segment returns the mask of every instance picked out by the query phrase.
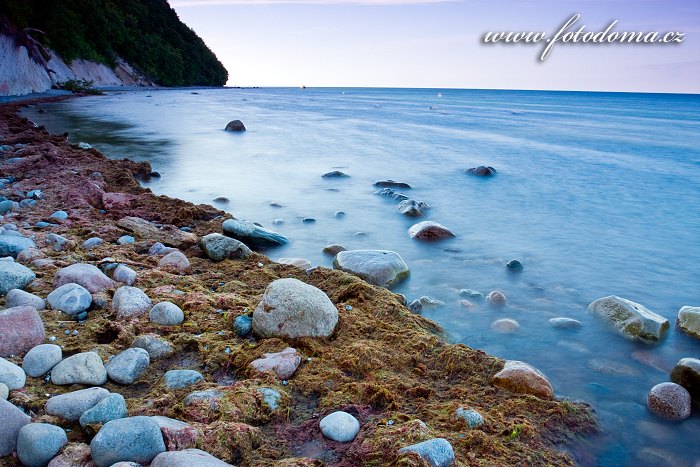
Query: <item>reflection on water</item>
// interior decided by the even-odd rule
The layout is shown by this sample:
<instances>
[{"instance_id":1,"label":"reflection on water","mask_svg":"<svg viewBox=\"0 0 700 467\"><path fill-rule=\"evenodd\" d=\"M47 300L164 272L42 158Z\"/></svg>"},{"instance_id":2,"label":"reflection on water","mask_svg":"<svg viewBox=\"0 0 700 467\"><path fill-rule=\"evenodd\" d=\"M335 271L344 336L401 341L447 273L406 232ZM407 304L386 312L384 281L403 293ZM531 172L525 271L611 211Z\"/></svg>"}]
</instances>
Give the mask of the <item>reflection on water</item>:
<instances>
[{"instance_id":1,"label":"reflection on water","mask_svg":"<svg viewBox=\"0 0 700 467\"><path fill-rule=\"evenodd\" d=\"M27 110L27 116L57 133L68 131L74 141L86 141L111 156L148 160L164 177L147 185L155 192L206 203L221 195L232 200L224 207L238 217L257 221L292 238L291 245L269 252L270 257L301 257L327 267L333 260L320 252L324 245L337 242L349 249L370 248L392 249L403 255L412 270L411 278L394 289L412 299L428 294L446 305L424 308L424 314L442 325L452 339L506 358L528 361L548 375L558 396L589 401L595 407L605 434L574 449L577 459L585 465L693 465L700 456L698 412L682 423L666 423L646 412L646 394L653 385L667 380L670 369L681 357L700 357L700 342L673 329L661 345L652 346L626 341L585 312L589 302L612 293L636 301L674 322L681 305L700 305L700 100L699 96L493 91L429 90L336 89L263 89L249 90L142 91L78 99ZM373 181L388 178L409 182L409 195L432 206L426 218L445 224L458 237L431 245L412 241L405 232L416 220L403 217L395 209L395 202L373 194ZM466 307L458 291L467 287L485 293L498 288L509 298L507 306L495 310L476 300ZM499 173L493 180L468 177L462 170L481 164L495 166ZM490 323L501 318L515 319L521 327L511 335L494 332ZM584 323L580 329L554 329L548 319L568 316ZM242 119L249 131L236 135L221 131L229 120ZM503 265L515 257L525 265L522 274L509 274ZM338 168L352 177L326 180L320 175ZM304 217L315 217L316 223L302 223ZM336 219L335 211L345 211L345 218Z\"/></svg>"}]
</instances>

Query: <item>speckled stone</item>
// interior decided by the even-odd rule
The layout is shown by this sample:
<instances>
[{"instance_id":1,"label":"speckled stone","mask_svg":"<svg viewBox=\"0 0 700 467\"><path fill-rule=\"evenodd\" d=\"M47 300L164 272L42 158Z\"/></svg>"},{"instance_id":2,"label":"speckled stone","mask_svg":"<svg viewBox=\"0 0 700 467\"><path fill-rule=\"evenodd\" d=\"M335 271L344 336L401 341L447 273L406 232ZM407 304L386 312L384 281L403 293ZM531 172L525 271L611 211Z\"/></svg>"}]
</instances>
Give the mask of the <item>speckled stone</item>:
<instances>
[{"instance_id":1,"label":"speckled stone","mask_svg":"<svg viewBox=\"0 0 700 467\"><path fill-rule=\"evenodd\" d=\"M51 460L67 443L67 436L65 431L60 427L54 425L43 423L31 423L23 426L18 435L17 444L17 451L18 457L24 466L29 467L46 467Z\"/></svg>"},{"instance_id":2,"label":"speckled stone","mask_svg":"<svg viewBox=\"0 0 700 467\"><path fill-rule=\"evenodd\" d=\"M27 375L33 377L40 377L51 371L54 366L61 362L62 358L62 350L58 345L52 344L40 344L29 351L24 357L22 365Z\"/></svg>"},{"instance_id":3,"label":"speckled stone","mask_svg":"<svg viewBox=\"0 0 700 467\"><path fill-rule=\"evenodd\" d=\"M403 454L408 452L412 452L418 454L422 458L432 467L449 467L454 462L454 451L449 441L443 438L434 438L429 440L412 445L399 449L398 453Z\"/></svg>"},{"instance_id":4,"label":"speckled stone","mask_svg":"<svg viewBox=\"0 0 700 467\"><path fill-rule=\"evenodd\" d=\"M676 421L682 421L689 417L691 412L691 398L689 392L682 386L675 383L667 382L656 385L652 388L647 397L647 404L650 411L656 415L667 420Z\"/></svg>"}]
</instances>

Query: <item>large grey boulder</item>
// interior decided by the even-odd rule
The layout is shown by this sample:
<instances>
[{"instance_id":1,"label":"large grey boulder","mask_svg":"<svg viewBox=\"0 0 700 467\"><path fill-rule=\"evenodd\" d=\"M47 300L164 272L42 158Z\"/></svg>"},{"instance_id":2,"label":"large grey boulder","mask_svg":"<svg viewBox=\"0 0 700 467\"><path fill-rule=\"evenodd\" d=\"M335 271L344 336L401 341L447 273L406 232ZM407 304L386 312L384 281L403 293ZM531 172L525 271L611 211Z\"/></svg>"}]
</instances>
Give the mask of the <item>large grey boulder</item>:
<instances>
[{"instance_id":1,"label":"large grey boulder","mask_svg":"<svg viewBox=\"0 0 700 467\"><path fill-rule=\"evenodd\" d=\"M52 309L61 311L70 316L76 315L88 310L92 303L92 295L87 289L80 285L75 283L70 283L60 286L47 295L47 300Z\"/></svg>"},{"instance_id":2,"label":"large grey boulder","mask_svg":"<svg viewBox=\"0 0 700 467\"><path fill-rule=\"evenodd\" d=\"M36 248L36 244L30 239L25 237L13 235L0 235L0 257L8 256L12 256L13 258L17 258L18 254L27 249L32 248Z\"/></svg>"},{"instance_id":3,"label":"large grey boulder","mask_svg":"<svg viewBox=\"0 0 700 467\"><path fill-rule=\"evenodd\" d=\"M103 388L93 387L51 397L46 403L46 413L50 415L58 416L68 421L77 422L84 413L96 405L110 394L109 391Z\"/></svg>"},{"instance_id":4,"label":"large grey boulder","mask_svg":"<svg viewBox=\"0 0 700 467\"><path fill-rule=\"evenodd\" d=\"M32 270L21 264L11 261L0 261L0 296L5 296L11 289L23 289L37 278Z\"/></svg>"},{"instance_id":5,"label":"large grey boulder","mask_svg":"<svg viewBox=\"0 0 700 467\"><path fill-rule=\"evenodd\" d=\"M94 265L83 263L76 263L58 270L55 275L53 284L56 288L69 283L75 283L81 285L91 293L98 293L104 290L115 287L115 283Z\"/></svg>"},{"instance_id":6,"label":"large grey boulder","mask_svg":"<svg viewBox=\"0 0 700 467\"><path fill-rule=\"evenodd\" d=\"M67 443L67 435L63 428L54 425L43 423L31 423L23 426L18 435L17 444L17 451L18 457L23 466L30 467L46 467L51 460Z\"/></svg>"},{"instance_id":7,"label":"large grey boulder","mask_svg":"<svg viewBox=\"0 0 700 467\"><path fill-rule=\"evenodd\" d=\"M134 347L125 350L119 354L111 358L105 365L106 370L109 378L118 383L126 385L131 384L147 369L150 363L150 357L148 353L145 349Z\"/></svg>"},{"instance_id":8,"label":"large grey boulder","mask_svg":"<svg viewBox=\"0 0 700 467\"><path fill-rule=\"evenodd\" d=\"M23 388L26 382L26 376L24 370L20 367L5 359L0 357L0 383L4 383L10 390L14 390Z\"/></svg>"},{"instance_id":9,"label":"large grey boulder","mask_svg":"<svg viewBox=\"0 0 700 467\"><path fill-rule=\"evenodd\" d=\"M588 307L588 312L605 320L620 334L626 338L647 343L655 343L663 339L669 328L669 321L661 316L649 310L642 305L617 296L608 296L592 302Z\"/></svg>"},{"instance_id":10,"label":"large grey boulder","mask_svg":"<svg viewBox=\"0 0 700 467\"><path fill-rule=\"evenodd\" d=\"M338 311L325 293L317 288L293 278L286 278L276 280L269 284L260 302L253 313L253 332L260 337L286 337L290 338L307 337L328 337L333 333L338 321Z\"/></svg>"},{"instance_id":11,"label":"large grey boulder","mask_svg":"<svg viewBox=\"0 0 700 467\"><path fill-rule=\"evenodd\" d=\"M207 452L193 448L180 451L168 451L157 455L151 463L151 467L230 467L230 465L218 459Z\"/></svg>"},{"instance_id":12,"label":"large grey boulder","mask_svg":"<svg viewBox=\"0 0 700 467\"><path fill-rule=\"evenodd\" d=\"M700 307L683 306L679 311L677 323L680 328L687 333L695 337L700 339Z\"/></svg>"},{"instance_id":13,"label":"large grey boulder","mask_svg":"<svg viewBox=\"0 0 700 467\"><path fill-rule=\"evenodd\" d=\"M38 310L43 310L45 307L45 300L38 296L19 289L11 289L6 296L6 308L11 308L19 306L30 306Z\"/></svg>"},{"instance_id":14,"label":"large grey boulder","mask_svg":"<svg viewBox=\"0 0 700 467\"><path fill-rule=\"evenodd\" d=\"M40 344L29 351L25 356L22 363L22 367L27 375L33 377L40 377L51 371L54 366L61 362L62 358L62 350L58 345L52 344Z\"/></svg>"},{"instance_id":15,"label":"large grey boulder","mask_svg":"<svg viewBox=\"0 0 700 467\"><path fill-rule=\"evenodd\" d=\"M152 308L152 303L149 297L139 288L128 286L121 286L115 293L112 300L112 309L115 311L117 318L121 319L138 317L148 312Z\"/></svg>"},{"instance_id":16,"label":"large grey boulder","mask_svg":"<svg viewBox=\"0 0 700 467\"><path fill-rule=\"evenodd\" d=\"M410 271L408 266L397 252L385 250L350 250L339 252L335 257L333 263L334 269L338 269L355 275L374 285L385 287L390 287L409 276Z\"/></svg>"},{"instance_id":17,"label":"large grey boulder","mask_svg":"<svg viewBox=\"0 0 700 467\"><path fill-rule=\"evenodd\" d=\"M398 450L398 454L415 453L425 460L431 467L447 467L451 466L454 460L454 451L451 444L445 438L435 438L402 448Z\"/></svg>"},{"instance_id":18,"label":"large grey boulder","mask_svg":"<svg viewBox=\"0 0 700 467\"><path fill-rule=\"evenodd\" d=\"M164 442L158 423L149 417L138 416L113 420L106 423L92 440L90 446L93 461L100 467L108 467L120 461L127 461L139 463L143 465L149 464L159 453L167 451Z\"/></svg>"},{"instance_id":19,"label":"large grey boulder","mask_svg":"<svg viewBox=\"0 0 700 467\"><path fill-rule=\"evenodd\" d=\"M0 423L0 457L8 456L16 450L18 436L21 429L23 427L31 422L31 418L13 404L3 399L0 399L0 419L3 423Z\"/></svg>"},{"instance_id":20,"label":"large grey boulder","mask_svg":"<svg viewBox=\"0 0 700 467\"><path fill-rule=\"evenodd\" d=\"M43 342L45 335L44 326L40 316L35 308L28 306L20 306L0 311L0 356L6 357L7 356L24 352Z\"/></svg>"},{"instance_id":21,"label":"large grey boulder","mask_svg":"<svg viewBox=\"0 0 700 467\"><path fill-rule=\"evenodd\" d=\"M218 233L213 233L204 236L200 240L200 245L206 256L213 261L218 262L227 259L244 259L250 256L252 252L245 244L238 240Z\"/></svg>"},{"instance_id":22,"label":"large grey boulder","mask_svg":"<svg viewBox=\"0 0 700 467\"><path fill-rule=\"evenodd\" d=\"M81 384L88 385L99 386L103 384L107 381L107 372L99 355L94 352L84 352L76 354L65 359L55 366L51 372L51 380L54 384L61 385Z\"/></svg>"},{"instance_id":23,"label":"large grey boulder","mask_svg":"<svg viewBox=\"0 0 700 467\"><path fill-rule=\"evenodd\" d=\"M287 244L289 239L278 233L257 225L251 222L234 219L229 219L223 222L222 227L225 235L241 241L251 248L261 248L278 246Z\"/></svg>"}]
</instances>

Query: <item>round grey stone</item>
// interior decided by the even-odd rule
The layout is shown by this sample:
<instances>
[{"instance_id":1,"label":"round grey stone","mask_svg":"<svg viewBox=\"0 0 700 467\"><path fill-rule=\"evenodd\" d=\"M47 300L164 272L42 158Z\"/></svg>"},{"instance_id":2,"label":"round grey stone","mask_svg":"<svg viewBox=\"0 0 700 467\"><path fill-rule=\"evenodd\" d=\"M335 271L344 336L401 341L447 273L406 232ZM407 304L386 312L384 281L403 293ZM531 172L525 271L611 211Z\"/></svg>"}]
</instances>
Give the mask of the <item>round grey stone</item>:
<instances>
[{"instance_id":1,"label":"round grey stone","mask_svg":"<svg viewBox=\"0 0 700 467\"><path fill-rule=\"evenodd\" d=\"M204 377L198 371L185 369L186 370L171 370L166 372L164 376L166 386L171 389L180 389L197 383L204 380Z\"/></svg>"},{"instance_id":2,"label":"round grey stone","mask_svg":"<svg viewBox=\"0 0 700 467\"><path fill-rule=\"evenodd\" d=\"M12 289L7 293L6 300L6 308L12 308L18 306L30 306L38 310L43 310L45 307L45 300L35 295L19 289Z\"/></svg>"},{"instance_id":3,"label":"round grey stone","mask_svg":"<svg viewBox=\"0 0 700 467\"><path fill-rule=\"evenodd\" d=\"M57 288L48 295L47 300L49 304L53 309L61 311L71 316L77 315L88 309L92 303L92 296L90 292L81 285L74 283L68 283Z\"/></svg>"},{"instance_id":4,"label":"round grey stone","mask_svg":"<svg viewBox=\"0 0 700 467\"><path fill-rule=\"evenodd\" d=\"M456 410L455 415L458 419L464 420L469 428L476 428L483 425L485 421L482 415L477 411L473 409L466 409L461 407Z\"/></svg>"},{"instance_id":5,"label":"round grey stone","mask_svg":"<svg viewBox=\"0 0 700 467\"><path fill-rule=\"evenodd\" d=\"M0 423L0 457L8 456L16 450L16 444L19 432L21 428L31 422L31 418L13 404L3 399L0 399L0 419L3 423Z\"/></svg>"},{"instance_id":6,"label":"round grey stone","mask_svg":"<svg viewBox=\"0 0 700 467\"><path fill-rule=\"evenodd\" d=\"M319 425L322 432L325 437L338 442L349 442L355 439L360 429L359 421L355 417L348 413L343 411L336 411L321 419Z\"/></svg>"},{"instance_id":7,"label":"round grey stone","mask_svg":"<svg viewBox=\"0 0 700 467\"><path fill-rule=\"evenodd\" d=\"M260 337L286 337L290 338L307 337L328 337L333 333L338 321L338 311L325 293L319 289L293 278L286 278L276 280L269 284L260 302L253 313L253 332Z\"/></svg>"},{"instance_id":8,"label":"round grey stone","mask_svg":"<svg viewBox=\"0 0 700 467\"><path fill-rule=\"evenodd\" d=\"M9 390L8 386L4 383L0 383L0 399L5 400L9 397Z\"/></svg>"},{"instance_id":9,"label":"round grey stone","mask_svg":"<svg viewBox=\"0 0 700 467\"><path fill-rule=\"evenodd\" d=\"M218 459L207 452L193 448L180 451L170 451L159 454L151 463L151 467L230 467L230 465Z\"/></svg>"},{"instance_id":10,"label":"round grey stone","mask_svg":"<svg viewBox=\"0 0 700 467\"><path fill-rule=\"evenodd\" d=\"M82 414L79 420L80 425L84 427L89 425L104 424L112 420L124 418L127 416L127 408L125 400L121 394L116 393L112 393Z\"/></svg>"},{"instance_id":11,"label":"round grey stone","mask_svg":"<svg viewBox=\"0 0 700 467\"><path fill-rule=\"evenodd\" d=\"M137 337L132 344L132 348L141 348L147 351L151 360L155 360L170 355L174 350L173 345L156 335L152 334L147 334Z\"/></svg>"},{"instance_id":12,"label":"round grey stone","mask_svg":"<svg viewBox=\"0 0 700 467\"><path fill-rule=\"evenodd\" d=\"M94 352L83 352L64 359L51 370L51 381L55 384L60 385L81 384L98 386L104 384L107 380L107 372L99 355Z\"/></svg>"},{"instance_id":13,"label":"round grey stone","mask_svg":"<svg viewBox=\"0 0 700 467\"><path fill-rule=\"evenodd\" d=\"M414 452L427 461L431 467L449 467L454 462L454 451L449 441L443 438L435 438L412 445L399 449L398 453Z\"/></svg>"},{"instance_id":14,"label":"round grey stone","mask_svg":"<svg viewBox=\"0 0 700 467\"><path fill-rule=\"evenodd\" d=\"M26 374L32 377L40 377L51 371L54 366L61 362L62 358L62 350L58 345L52 344L40 344L29 351L25 356L22 363L23 368Z\"/></svg>"},{"instance_id":15,"label":"round grey stone","mask_svg":"<svg viewBox=\"0 0 700 467\"><path fill-rule=\"evenodd\" d=\"M93 407L98 403L109 395L109 391L103 388L94 387L55 396L50 398L46 403L46 414L58 416L68 421L77 422L83 413Z\"/></svg>"},{"instance_id":16,"label":"round grey stone","mask_svg":"<svg viewBox=\"0 0 700 467\"><path fill-rule=\"evenodd\" d=\"M17 451L18 457L22 465L29 467L46 467L51 460L67 443L67 436L64 430L60 427L54 425L43 423L31 423L24 426L19 432L17 440Z\"/></svg>"},{"instance_id":17,"label":"round grey stone","mask_svg":"<svg viewBox=\"0 0 700 467\"><path fill-rule=\"evenodd\" d=\"M14 262L4 261L0 261L0 296L6 295L11 289L23 289L37 278L32 270L21 264Z\"/></svg>"},{"instance_id":18,"label":"round grey stone","mask_svg":"<svg viewBox=\"0 0 700 467\"><path fill-rule=\"evenodd\" d=\"M150 357L148 351L142 348L129 348L109 360L105 366L109 378L118 383L123 384L132 384L148 367L150 363Z\"/></svg>"},{"instance_id":19,"label":"round grey stone","mask_svg":"<svg viewBox=\"0 0 700 467\"><path fill-rule=\"evenodd\" d=\"M9 361L1 357L0 358L0 383L4 383L10 390L14 390L23 388L26 382L26 376L24 370L20 367Z\"/></svg>"},{"instance_id":20,"label":"round grey stone","mask_svg":"<svg viewBox=\"0 0 700 467\"><path fill-rule=\"evenodd\" d=\"M160 302L153 307L149 313L149 317L150 321L156 324L171 326L181 324L184 319L184 313L178 306L170 302Z\"/></svg>"},{"instance_id":21,"label":"round grey stone","mask_svg":"<svg viewBox=\"0 0 700 467\"><path fill-rule=\"evenodd\" d=\"M579 321L571 318L561 317L553 318L549 320L550 325L555 328L562 329L572 329L581 327L582 323Z\"/></svg>"},{"instance_id":22,"label":"round grey stone","mask_svg":"<svg viewBox=\"0 0 700 467\"><path fill-rule=\"evenodd\" d=\"M140 316L148 312L152 306L150 298L139 288L128 286L121 286L115 293L112 302L112 308L115 312L118 318L131 318Z\"/></svg>"},{"instance_id":23,"label":"round grey stone","mask_svg":"<svg viewBox=\"0 0 700 467\"><path fill-rule=\"evenodd\" d=\"M90 446L92 458L98 467L108 467L115 463L122 461L136 462L142 464L149 464L159 453L167 451L158 423L149 417L138 416L113 420L106 423L92 440Z\"/></svg>"},{"instance_id":24,"label":"round grey stone","mask_svg":"<svg viewBox=\"0 0 700 467\"><path fill-rule=\"evenodd\" d=\"M386 287L390 287L409 276L409 269L402 257L395 252L386 250L351 250L349 251L341 251L335 257L333 263L334 268L356 275L371 284Z\"/></svg>"},{"instance_id":25,"label":"round grey stone","mask_svg":"<svg viewBox=\"0 0 700 467\"><path fill-rule=\"evenodd\" d=\"M252 252L245 244L238 240L218 233L213 233L205 236L200 239L200 245L206 256L213 261L218 262L227 259L244 259L250 256Z\"/></svg>"},{"instance_id":26,"label":"round grey stone","mask_svg":"<svg viewBox=\"0 0 700 467\"><path fill-rule=\"evenodd\" d=\"M125 284L130 286L134 284L137 278L137 274L134 270L123 264L117 265L112 274L113 279L117 281Z\"/></svg>"}]
</instances>

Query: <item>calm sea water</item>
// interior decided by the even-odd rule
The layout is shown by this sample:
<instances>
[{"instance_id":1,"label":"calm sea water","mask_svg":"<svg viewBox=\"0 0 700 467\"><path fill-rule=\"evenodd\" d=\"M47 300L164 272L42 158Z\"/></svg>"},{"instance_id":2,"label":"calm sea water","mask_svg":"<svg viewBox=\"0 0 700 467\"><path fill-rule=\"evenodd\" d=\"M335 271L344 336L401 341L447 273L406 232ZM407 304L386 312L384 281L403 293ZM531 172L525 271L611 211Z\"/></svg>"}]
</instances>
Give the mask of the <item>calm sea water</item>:
<instances>
[{"instance_id":1,"label":"calm sea water","mask_svg":"<svg viewBox=\"0 0 700 467\"><path fill-rule=\"evenodd\" d=\"M673 328L661 345L636 344L623 339L585 311L589 302L612 293L640 303L674 322L680 306L700 304L700 96L598 93L461 90L330 89L221 89L212 90L141 90L73 100L26 110L26 116L58 133L69 131L72 140L88 142L112 157L148 160L163 177L147 185L155 192L207 204L220 195L230 198L230 204L219 206L242 218L262 223L293 239L289 246L268 251L270 258L302 257L317 265L330 266L333 260L320 252L328 243L339 243L350 249L391 249L401 253L411 268L411 278L394 290L412 299L428 294L446 305L424 310L424 315L443 325L451 339L505 358L524 360L544 371L558 396L592 403L605 433L576 448L574 454L583 465L698 465L700 422L698 411L681 424L661 421L647 411L645 399L650 387L667 380L670 369L681 357L700 357L700 342ZM374 195L373 181L388 178L411 183L410 195L433 206L425 218L442 223L457 234L457 238L429 245L409 239L406 231L415 221L397 213L394 201ZM472 310L463 307L458 291L463 288L504 291L509 305L497 311L477 302ZM494 179L480 179L465 175L462 170L477 165L493 165L499 172ZM511 335L492 332L490 323L501 318L517 319L521 328ZM554 317L572 317L584 323L579 330L554 330L547 321ZM249 130L242 135L221 131L231 119L241 119ZM522 274L507 274L504 265L512 258L525 264ZM347 179L323 180L322 173L338 169L352 176ZM315 217L316 223L302 223L303 217ZM346 218L336 219L335 211L345 211Z\"/></svg>"}]
</instances>

